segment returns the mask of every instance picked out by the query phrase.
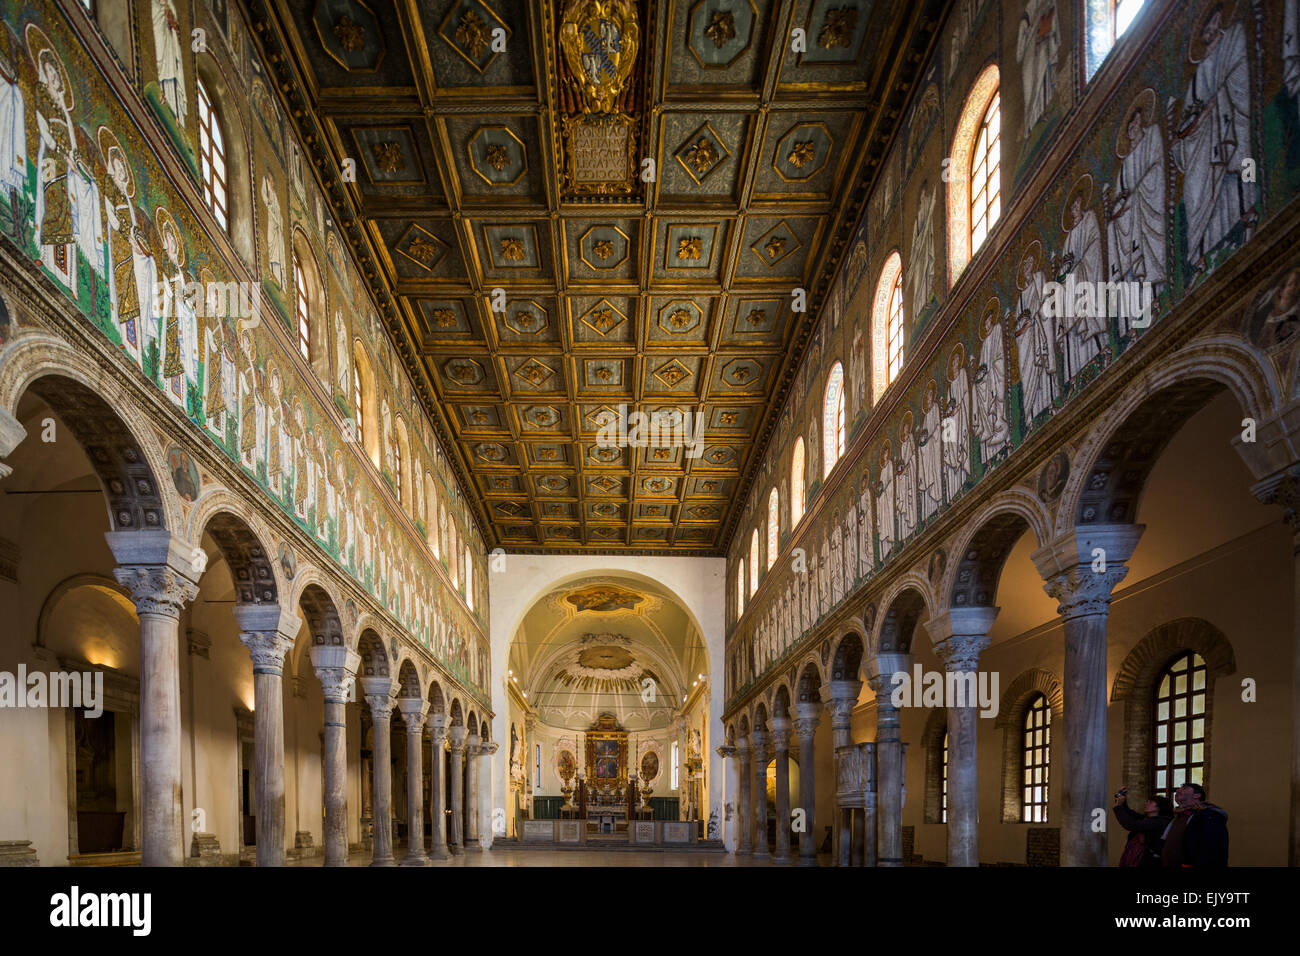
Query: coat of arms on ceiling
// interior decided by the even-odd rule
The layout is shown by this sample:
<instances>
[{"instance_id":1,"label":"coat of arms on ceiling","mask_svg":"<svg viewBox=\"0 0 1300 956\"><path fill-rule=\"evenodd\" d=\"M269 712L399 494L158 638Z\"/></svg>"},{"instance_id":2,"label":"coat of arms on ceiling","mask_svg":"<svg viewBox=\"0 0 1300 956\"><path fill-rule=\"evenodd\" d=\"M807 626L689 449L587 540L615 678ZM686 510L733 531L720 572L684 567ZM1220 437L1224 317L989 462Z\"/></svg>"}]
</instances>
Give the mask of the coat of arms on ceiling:
<instances>
[{"instance_id":1,"label":"coat of arms on ceiling","mask_svg":"<svg viewBox=\"0 0 1300 956\"><path fill-rule=\"evenodd\" d=\"M615 111L615 102L630 74L639 48L639 27L635 8L631 0L570 0L563 13L560 29L561 44L567 63L576 78L582 99L583 113L606 114Z\"/></svg>"},{"instance_id":2,"label":"coat of arms on ceiling","mask_svg":"<svg viewBox=\"0 0 1300 956\"><path fill-rule=\"evenodd\" d=\"M564 113L561 124L565 158L563 171L566 191L576 194L628 194L633 191L637 170L636 148L637 132L635 83L630 84L640 47L639 26L635 0L568 0L559 23L559 42L564 58L560 87Z\"/></svg>"}]
</instances>

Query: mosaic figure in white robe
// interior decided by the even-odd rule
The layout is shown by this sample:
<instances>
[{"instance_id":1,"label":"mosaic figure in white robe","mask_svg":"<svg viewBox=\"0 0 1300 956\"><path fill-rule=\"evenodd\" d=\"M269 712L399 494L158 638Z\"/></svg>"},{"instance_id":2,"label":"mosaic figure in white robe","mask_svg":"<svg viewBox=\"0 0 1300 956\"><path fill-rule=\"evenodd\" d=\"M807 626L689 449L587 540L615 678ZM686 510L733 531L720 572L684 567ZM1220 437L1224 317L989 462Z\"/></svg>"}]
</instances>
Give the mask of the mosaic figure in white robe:
<instances>
[{"instance_id":1,"label":"mosaic figure in white robe","mask_svg":"<svg viewBox=\"0 0 1300 956\"><path fill-rule=\"evenodd\" d=\"M969 476L970 460L970 396L964 349L959 344L950 355L948 369L948 391L942 427L943 460L947 493L950 500L960 493Z\"/></svg>"},{"instance_id":2,"label":"mosaic figure in white robe","mask_svg":"<svg viewBox=\"0 0 1300 956\"><path fill-rule=\"evenodd\" d=\"M12 205L15 195L25 193L27 181L27 145L25 99L12 66L0 56L0 187L4 199Z\"/></svg>"},{"instance_id":3,"label":"mosaic figure in white robe","mask_svg":"<svg viewBox=\"0 0 1300 956\"><path fill-rule=\"evenodd\" d=\"M918 449L918 481L920 493L920 517L923 522L936 514L944 500L943 491L943 445L940 421L940 411L937 399L937 387L932 380L925 389L921 427L915 436Z\"/></svg>"},{"instance_id":4,"label":"mosaic figure in white robe","mask_svg":"<svg viewBox=\"0 0 1300 956\"><path fill-rule=\"evenodd\" d=\"M1166 285L1166 174L1163 135L1159 121L1144 125L1141 107L1134 109L1127 122L1127 153L1123 155L1116 184L1104 188L1107 223L1107 240L1111 282L1150 283L1153 299ZM1116 316L1119 336L1127 336L1140 312L1139 306L1123 296Z\"/></svg>"},{"instance_id":5,"label":"mosaic figure in white robe","mask_svg":"<svg viewBox=\"0 0 1300 956\"><path fill-rule=\"evenodd\" d=\"M980 352L974 374L972 411L974 430L981 447L981 463L986 466L1010 444L1010 427L1006 407L1006 367L1002 325L997 319L996 311L991 310L984 315L981 332L982 336Z\"/></svg>"},{"instance_id":6,"label":"mosaic figure in white robe","mask_svg":"<svg viewBox=\"0 0 1300 956\"><path fill-rule=\"evenodd\" d=\"M1201 38L1206 48L1184 95L1182 117L1171 118L1174 140L1170 155L1183 174L1183 202L1187 217L1187 263L1199 273L1207 268L1206 258L1239 223L1253 218L1258 192L1257 183L1243 180L1242 163L1252 155L1250 132L1252 103L1246 32L1241 22L1222 27L1222 10L1216 6L1201 26Z\"/></svg>"},{"instance_id":7,"label":"mosaic figure in white robe","mask_svg":"<svg viewBox=\"0 0 1300 956\"><path fill-rule=\"evenodd\" d=\"M840 543L840 520L838 512L834 512L827 529L827 552L829 556L829 607L836 607L843 598L843 570Z\"/></svg>"},{"instance_id":8,"label":"mosaic figure in white robe","mask_svg":"<svg viewBox=\"0 0 1300 956\"><path fill-rule=\"evenodd\" d=\"M921 189L918 208L914 222L906 277L911 305L910 319L915 322L928 303L931 295L935 259L934 248L934 214L936 191L923 185Z\"/></svg>"},{"instance_id":9,"label":"mosaic figure in white robe","mask_svg":"<svg viewBox=\"0 0 1300 956\"><path fill-rule=\"evenodd\" d=\"M1063 316L1057 319L1057 347L1063 351L1066 382L1070 381L1106 347L1108 330L1106 318L1107 296L1101 287L1104 277L1100 228L1095 211L1084 206L1084 198L1078 191L1070 197L1066 220L1073 223L1066 236L1061 256L1062 275L1072 277L1076 300L1072 305L1073 317ZM1081 303L1078 292L1082 289L1092 298L1093 307L1079 309Z\"/></svg>"},{"instance_id":10,"label":"mosaic figure in white robe","mask_svg":"<svg viewBox=\"0 0 1300 956\"><path fill-rule=\"evenodd\" d=\"M273 176L269 172L263 177L261 189L261 199L266 209L268 256L268 266L272 279L284 290L288 290L292 287L286 275L286 252L284 226L277 186Z\"/></svg>"},{"instance_id":11,"label":"mosaic figure in white robe","mask_svg":"<svg viewBox=\"0 0 1300 956\"><path fill-rule=\"evenodd\" d=\"M895 470L889 443L885 442L881 452L880 476L877 482L876 501L877 535L879 539L881 560L886 562L893 548L895 539Z\"/></svg>"},{"instance_id":12,"label":"mosaic figure in white robe","mask_svg":"<svg viewBox=\"0 0 1300 956\"><path fill-rule=\"evenodd\" d=\"M843 532L844 587L846 596L852 592L853 586L858 576L857 535L857 515L855 502L850 498L845 512Z\"/></svg>"},{"instance_id":13,"label":"mosaic figure in white robe","mask_svg":"<svg viewBox=\"0 0 1300 956\"><path fill-rule=\"evenodd\" d=\"M861 479L858 512L859 543L858 547L859 569L859 578L866 578L874 568L873 528L872 511L871 488L868 476L864 475Z\"/></svg>"},{"instance_id":14,"label":"mosaic figure in white robe","mask_svg":"<svg viewBox=\"0 0 1300 956\"><path fill-rule=\"evenodd\" d=\"M163 99L171 108L182 128L186 126L187 116L187 103L182 52L181 26L175 0L152 0L152 20L157 72Z\"/></svg>"},{"instance_id":15,"label":"mosaic figure in white robe","mask_svg":"<svg viewBox=\"0 0 1300 956\"><path fill-rule=\"evenodd\" d=\"M1022 277L1024 286L1018 297L1012 318L1019 357L1019 368L1023 394L1023 405L1026 427L1032 426L1034 419L1044 411L1050 410L1058 392L1055 345L1055 324L1052 318L1043 314L1045 278L1031 253L1022 261Z\"/></svg>"},{"instance_id":16,"label":"mosaic figure in white robe","mask_svg":"<svg viewBox=\"0 0 1300 956\"><path fill-rule=\"evenodd\" d=\"M917 522L917 498L918 482L915 445L910 415L905 415L900 433L900 444L895 479L899 525L899 540L905 542L915 533Z\"/></svg>"},{"instance_id":17,"label":"mosaic figure in white robe","mask_svg":"<svg viewBox=\"0 0 1300 956\"><path fill-rule=\"evenodd\" d=\"M1056 90L1056 66L1061 43L1055 0L1027 0L1025 10L1019 22L1016 52L1017 62L1021 65L1024 101L1024 117L1023 134L1026 139L1041 119L1054 98Z\"/></svg>"}]
</instances>

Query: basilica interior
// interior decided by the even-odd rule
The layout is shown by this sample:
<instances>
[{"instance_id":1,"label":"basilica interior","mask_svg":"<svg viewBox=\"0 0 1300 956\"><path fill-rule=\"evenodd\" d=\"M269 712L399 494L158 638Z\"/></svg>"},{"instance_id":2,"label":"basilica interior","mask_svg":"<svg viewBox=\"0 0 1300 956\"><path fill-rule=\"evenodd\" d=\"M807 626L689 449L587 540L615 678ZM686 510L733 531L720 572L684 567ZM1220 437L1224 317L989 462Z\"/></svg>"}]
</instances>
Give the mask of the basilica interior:
<instances>
[{"instance_id":1,"label":"basilica interior","mask_svg":"<svg viewBox=\"0 0 1300 956\"><path fill-rule=\"evenodd\" d=\"M0 616L0 866L67 867L626 865L1105 867L1130 864L1131 827L1113 806L1172 803L1186 828L1144 865L1297 866L1300 850L1300 0L0 0ZM1191 819L1225 818L1221 856L1204 863Z\"/></svg>"}]
</instances>

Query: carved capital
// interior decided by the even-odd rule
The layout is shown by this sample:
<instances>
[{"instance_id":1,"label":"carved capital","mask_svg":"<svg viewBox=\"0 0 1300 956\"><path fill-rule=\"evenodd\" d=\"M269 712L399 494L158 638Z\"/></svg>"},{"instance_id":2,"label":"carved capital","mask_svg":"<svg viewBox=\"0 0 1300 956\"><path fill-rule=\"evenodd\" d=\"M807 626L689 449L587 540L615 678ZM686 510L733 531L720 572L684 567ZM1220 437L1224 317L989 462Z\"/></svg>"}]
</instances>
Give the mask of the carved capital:
<instances>
[{"instance_id":1,"label":"carved capital","mask_svg":"<svg viewBox=\"0 0 1300 956\"><path fill-rule=\"evenodd\" d=\"M1262 503L1270 505L1277 505L1283 509L1283 520L1290 528L1293 534L1300 537L1300 469L1288 469L1259 482L1251 490Z\"/></svg>"},{"instance_id":2,"label":"carved capital","mask_svg":"<svg viewBox=\"0 0 1300 956\"><path fill-rule=\"evenodd\" d=\"M801 748L810 745L820 721L820 716L805 716L801 715L794 720L795 731L800 741Z\"/></svg>"},{"instance_id":3,"label":"carved capital","mask_svg":"<svg viewBox=\"0 0 1300 956\"><path fill-rule=\"evenodd\" d=\"M310 652L314 670L322 686L323 693L326 701L341 703L351 698L356 676L360 663L360 655L343 645L313 645Z\"/></svg>"},{"instance_id":4,"label":"carved capital","mask_svg":"<svg viewBox=\"0 0 1300 956\"><path fill-rule=\"evenodd\" d=\"M422 698L399 698L396 702L397 706L401 713L407 729L407 734L420 734L423 730L429 704Z\"/></svg>"},{"instance_id":5,"label":"carved capital","mask_svg":"<svg viewBox=\"0 0 1300 956\"><path fill-rule=\"evenodd\" d=\"M446 722L447 718L445 714L430 714L427 719L429 731L434 748L438 749L442 747L446 740L448 727Z\"/></svg>"},{"instance_id":6,"label":"carved capital","mask_svg":"<svg viewBox=\"0 0 1300 956\"><path fill-rule=\"evenodd\" d=\"M788 752L791 738L791 723L789 719L773 718L772 723L771 743L775 752Z\"/></svg>"},{"instance_id":7,"label":"carved capital","mask_svg":"<svg viewBox=\"0 0 1300 956\"><path fill-rule=\"evenodd\" d=\"M448 737L451 749L453 753L460 753L465 749L467 732L467 728L462 725L455 725L448 729Z\"/></svg>"},{"instance_id":8,"label":"carved capital","mask_svg":"<svg viewBox=\"0 0 1300 956\"><path fill-rule=\"evenodd\" d=\"M240 640L248 649L253 660L254 674L272 674L276 676L282 675L285 656L293 649L293 638L277 630L269 631L240 631Z\"/></svg>"},{"instance_id":9,"label":"carved capital","mask_svg":"<svg viewBox=\"0 0 1300 956\"><path fill-rule=\"evenodd\" d=\"M1094 571L1091 565L1079 565L1046 579L1044 586L1047 593L1058 601L1058 613L1066 620L1087 616L1107 613L1113 589L1128 573L1127 565L1108 565L1104 572Z\"/></svg>"},{"instance_id":10,"label":"carved capital","mask_svg":"<svg viewBox=\"0 0 1300 956\"><path fill-rule=\"evenodd\" d=\"M494 755L499 750L499 743L492 741L488 741L480 744L480 751L483 755L488 756Z\"/></svg>"},{"instance_id":11,"label":"carved capital","mask_svg":"<svg viewBox=\"0 0 1300 956\"><path fill-rule=\"evenodd\" d=\"M164 616L178 619L183 608L197 596L198 588L195 583L168 565L156 566L129 566L114 569L114 574L119 583L129 590L138 614Z\"/></svg>"},{"instance_id":12,"label":"carved capital","mask_svg":"<svg viewBox=\"0 0 1300 956\"><path fill-rule=\"evenodd\" d=\"M952 635L934 646L936 653L943 662L946 670L950 672L968 673L978 669L979 654L991 644L988 635Z\"/></svg>"},{"instance_id":13,"label":"carved capital","mask_svg":"<svg viewBox=\"0 0 1300 956\"><path fill-rule=\"evenodd\" d=\"M770 757L768 745L768 737L765 733L753 732L751 736L751 753L752 757L760 766L764 766Z\"/></svg>"},{"instance_id":14,"label":"carved capital","mask_svg":"<svg viewBox=\"0 0 1300 956\"><path fill-rule=\"evenodd\" d=\"M736 757L738 751L735 746L723 745L716 748L716 751L721 758L726 759Z\"/></svg>"}]
</instances>

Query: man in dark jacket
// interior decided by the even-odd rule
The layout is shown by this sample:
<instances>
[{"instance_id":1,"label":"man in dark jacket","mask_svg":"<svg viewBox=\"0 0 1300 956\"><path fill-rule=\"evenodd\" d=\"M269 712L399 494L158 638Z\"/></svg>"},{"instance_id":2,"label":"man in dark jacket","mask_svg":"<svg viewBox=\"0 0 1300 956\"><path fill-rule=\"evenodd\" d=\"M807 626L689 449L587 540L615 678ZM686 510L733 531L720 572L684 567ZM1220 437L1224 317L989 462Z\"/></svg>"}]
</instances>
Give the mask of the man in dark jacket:
<instances>
[{"instance_id":1,"label":"man in dark jacket","mask_svg":"<svg viewBox=\"0 0 1300 956\"><path fill-rule=\"evenodd\" d=\"M1174 794L1178 807L1173 820L1165 832L1162 859L1164 867L1183 867L1214 868L1227 866L1229 842L1227 826L1228 813L1222 808L1207 802L1204 789L1199 784L1185 783Z\"/></svg>"}]
</instances>

